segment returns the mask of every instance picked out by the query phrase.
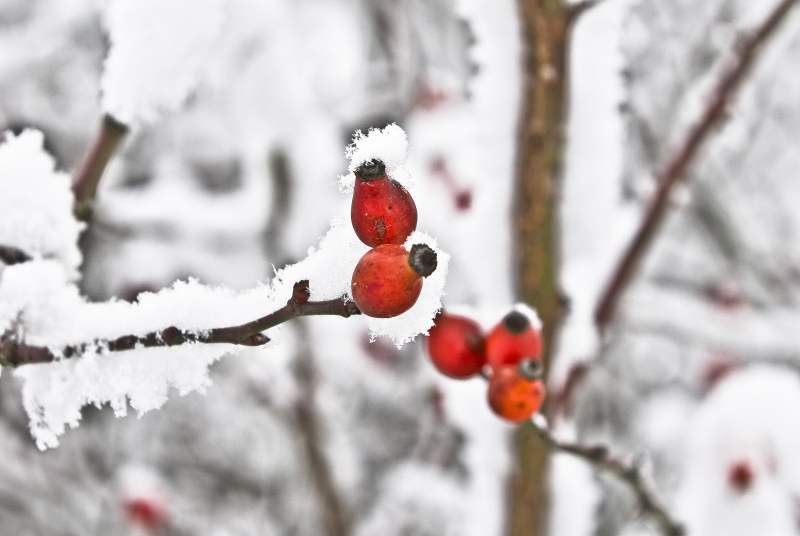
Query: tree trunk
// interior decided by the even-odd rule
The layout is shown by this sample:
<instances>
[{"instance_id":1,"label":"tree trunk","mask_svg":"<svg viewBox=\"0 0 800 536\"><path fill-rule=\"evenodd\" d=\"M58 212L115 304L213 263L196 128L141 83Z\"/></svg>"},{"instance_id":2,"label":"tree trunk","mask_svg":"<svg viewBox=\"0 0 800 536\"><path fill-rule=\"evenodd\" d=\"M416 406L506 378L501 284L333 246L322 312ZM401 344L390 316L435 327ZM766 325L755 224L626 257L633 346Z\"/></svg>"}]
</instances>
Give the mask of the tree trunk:
<instances>
[{"instance_id":1,"label":"tree trunk","mask_svg":"<svg viewBox=\"0 0 800 536\"><path fill-rule=\"evenodd\" d=\"M564 302L558 280L559 253L558 186L564 149L564 135L567 118L567 74L570 30L575 14L559 0L518 0L526 55L523 67L522 113L519 126L518 159L514 224L517 293L520 299L535 306L544 324L545 371L550 370L559 325L564 311ZM546 474L548 463L547 449L537 439L530 426L520 426L515 436L515 462L510 485L508 535L513 536L544 535L547 509Z\"/></svg>"}]
</instances>

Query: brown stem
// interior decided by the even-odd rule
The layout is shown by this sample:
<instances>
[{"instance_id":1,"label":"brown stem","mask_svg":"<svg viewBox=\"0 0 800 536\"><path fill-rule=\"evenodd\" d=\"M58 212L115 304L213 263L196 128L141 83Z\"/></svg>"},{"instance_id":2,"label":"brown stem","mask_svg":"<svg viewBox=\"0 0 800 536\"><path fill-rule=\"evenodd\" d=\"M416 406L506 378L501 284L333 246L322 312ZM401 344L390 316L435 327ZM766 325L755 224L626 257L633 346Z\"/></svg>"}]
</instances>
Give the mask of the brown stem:
<instances>
[{"instance_id":1,"label":"brown stem","mask_svg":"<svg viewBox=\"0 0 800 536\"><path fill-rule=\"evenodd\" d=\"M601 333L614 317L619 299L635 275L644 256L647 252L667 213L672 192L675 186L685 175L708 137L724 117L727 105L741 83L754 65L761 47L780 25L797 0L782 0L754 33L742 42L734 65L719 80L708 104L695 124L690 130L682 144L659 175L657 191L644 218L609 282L596 310L595 323Z\"/></svg>"},{"instance_id":2,"label":"brown stem","mask_svg":"<svg viewBox=\"0 0 800 536\"><path fill-rule=\"evenodd\" d=\"M241 325L217 328L199 332L183 331L173 326L141 336L137 335L125 335L112 340L95 340L91 342L65 346L57 353L63 358L78 358L93 348L101 348L103 352L116 352L142 348L177 346L188 343L213 344L232 344L246 346L261 346L270 340L262 332L297 317L327 315L347 317L361 313L354 303L343 298L314 302L298 300L296 292L285 306L265 316ZM0 340L0 365L14 367L31 364L55 362L59 357L46 347L30 346L16 340L13 336L5 335ZM307 289L308 281L296 283L295 288L304 284Z\"/></svg>"},{"instance_id":3,"label":"brown stem","mask_svg":"<svg viewBox=\"0 0 800 536\"><path fill-rule=\"evenodd\" d=\"M18 264L32 260L31 256L25 252L17 248L9 246L0 245L0 261L5 264L8 265Z\"/></svg>"},{"instance_id":4,"label":"brown stem","mask_svg":"<svg viewBox=\"0 0 800 536\"><path fill-rule=\"evenodd\" d=\"M558 441L546 429L533 423L532 429L538 438L546 445L549 450L568 454L584 460L596 469L611 474L625 484L636 497L641 513L652 519L657 525L661 533L665 536L681 536L686 532L679 522L675 521L667 509L663 506L645 481L639 468L634 465L626 465L619 460L610 456L608 448L602 445L588 446Z\"/></svg>"},{"instance_id":5,"label":"brown stem","mask_svg":"<svg viewBox=\"0 0 800 536\"><path fill-rule=\"evenodd\" d=\"M73 190L75 197L75 214L80 219L86 219L91 204L95 196L99 182L108 163L116 150L128 132L128 127L114 119L110 115L105 114L101 119L95 139L83 159L73 178Z\"/></svg>"}]
</instances>

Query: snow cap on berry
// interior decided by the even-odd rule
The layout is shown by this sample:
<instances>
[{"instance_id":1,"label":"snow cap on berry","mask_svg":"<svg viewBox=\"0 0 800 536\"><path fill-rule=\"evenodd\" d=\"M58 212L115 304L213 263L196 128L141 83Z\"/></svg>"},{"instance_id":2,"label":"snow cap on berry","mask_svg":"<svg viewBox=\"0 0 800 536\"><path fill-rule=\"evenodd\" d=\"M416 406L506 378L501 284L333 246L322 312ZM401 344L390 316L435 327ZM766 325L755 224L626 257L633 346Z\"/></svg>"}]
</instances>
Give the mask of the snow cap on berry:
<instances>
[{"instance_id":1,"label":"snow cap on berry","mask_svg":"<svg viewBox=\"0 0 800 536\"><path fill-rule=\"evenodd\" d=\"M379 161L384 164L388 176L408 188L410 184L410 177L402 166L406 160L408 148L408 140L405 131L396 124L392 123L381 129L371 127L366 134L359 130L354 134L352 143L346 148L345 153L348 160L348 169L349 173L339 177L339 188L345 192L351 191L355 183L356 171L366 163L373 161Z\"/></svg>"},{"instance_id":2,"label":"snow cap on berry","mask_svg":"<svg viewBox=\"0 0 800 536\"><path fill-rule=\"evenodd\" d=\"M530 324L533 329L540 332L542 328L542 322L535 309L525 303L519 302L514 305L512 311L508 316L514 313L524 316Z\"/></svg>"}]
</instances>

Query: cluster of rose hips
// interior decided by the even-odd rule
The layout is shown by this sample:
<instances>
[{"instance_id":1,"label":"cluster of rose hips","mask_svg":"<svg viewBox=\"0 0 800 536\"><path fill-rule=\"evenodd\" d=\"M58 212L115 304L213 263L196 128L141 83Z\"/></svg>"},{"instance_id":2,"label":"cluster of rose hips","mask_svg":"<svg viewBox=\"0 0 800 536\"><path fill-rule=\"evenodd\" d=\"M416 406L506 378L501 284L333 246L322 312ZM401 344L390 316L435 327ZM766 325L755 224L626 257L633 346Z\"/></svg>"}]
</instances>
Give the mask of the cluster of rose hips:
<instances>
[{"instance_id":1,"label":"cluster of rose hips","mask_svg":"<svg viewBox=\"0 0 800 536\"><path fill-rule=\"evenodd\" d=\"M402 185L388 177L384 162L374 159L363 163L355 171L356 178L351 208L351 221L356 234L361 241L372 248L359 261L353 273L351 285L353 300L363 314L374 317L385 318L396 316L410 309L416 302L421 292L423 279L435 271L437 264L437 256L434 250L425 244L415 244L407 251L403 245L417 227L417 209L412 197Z\"/></svg>"},{"instance_id":2,"label":"cluster of rose hips","mask_svg":"<svg viewBox=\"0 0 800 536\"><path fill-rule=\"evenodd\" d=\"M522 422L529 419L540 409L545 397L545 389L542 379L541 351L542 347L541 335L525 313L513 309L485 336L478 323L467 317L442 312L437 317L429 333L427 348L430 359L439 372L453 379L466 379L481 374L488 377L488 404L499 417L512 422Z\"/></svg>"}]
</instances>

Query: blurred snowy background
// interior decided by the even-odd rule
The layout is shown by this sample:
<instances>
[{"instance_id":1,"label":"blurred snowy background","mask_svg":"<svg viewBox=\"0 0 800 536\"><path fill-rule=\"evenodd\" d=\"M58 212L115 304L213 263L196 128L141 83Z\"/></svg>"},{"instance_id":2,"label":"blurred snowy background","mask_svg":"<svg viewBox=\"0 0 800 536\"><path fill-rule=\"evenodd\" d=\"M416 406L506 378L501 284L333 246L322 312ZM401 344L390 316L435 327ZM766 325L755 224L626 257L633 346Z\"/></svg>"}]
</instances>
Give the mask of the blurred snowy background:
<instances>
[{"instance_id":1,"label":"blurred snowy background","mask_svg":"<svg viewBox=\"0 0 800 536\"><path fill-rule=\"evenodd\" d=\"M336 181L348 169L344 151L355 130L397 123L406 130L420 224L451 256L444 302L495 314L515 301L511 221L523 49L517 1L509 0L170 0L0 0L0 131L38 128L59 172L75 170L104 110L133 127L100 186L91 224L81 237L81 292L91 300L135 300L187 278L244 292L270 280L277 269L303 258L350 205ZM788 536L800 533L800 416L800 384L796 377L800 284L797 135L800 131L800 14L794 13L765 50L719 133L705 149L608 338L600 344L592 326L592 310L612 268L655 188L654 176L699 110L742 33L762 21L775 0L605 0L582 16L572 34L570 108L561 192L561 278L571 309L559 338L550 384L553 428L563 437L608 444L619 457L639 461L656 491L693 536ZM23 405L58 390L26 367L0 375L0 535L177 535L485 536L507 534L513 429L489 413L482 379L456 383L436 375L424 356L420 339L399 349L387 337L373 341L363 319L313 318L286 324L279 342L218 361L192 385L206 392L171 396L160 410L117 418L109 408L83 408L80 427L59 437L60 446L39 452ZM548 534L571 536L656 534L618 483L595 476L587 465L559 454L550 466ZM12 267L0 268L0 297L14 296ZM185 51L169 66L158 48L189 43ZM198 315L226 317L222 311L199 307Z\"/></svg>"}]
</instances>

